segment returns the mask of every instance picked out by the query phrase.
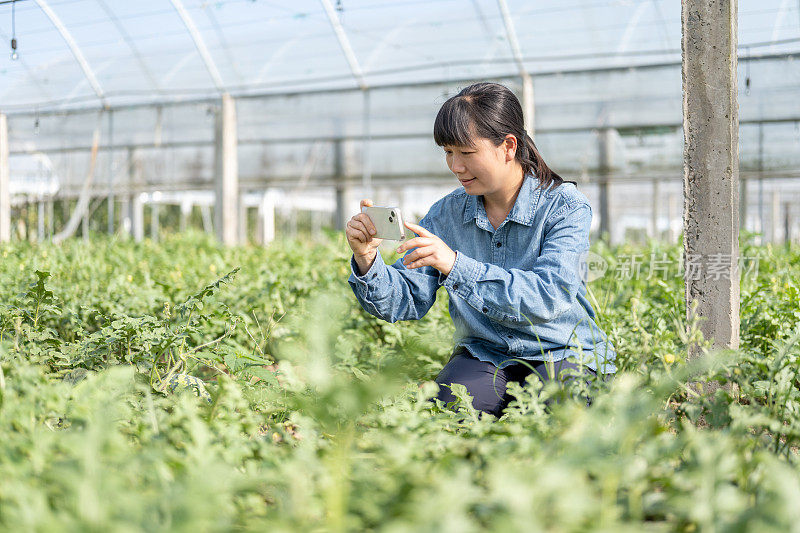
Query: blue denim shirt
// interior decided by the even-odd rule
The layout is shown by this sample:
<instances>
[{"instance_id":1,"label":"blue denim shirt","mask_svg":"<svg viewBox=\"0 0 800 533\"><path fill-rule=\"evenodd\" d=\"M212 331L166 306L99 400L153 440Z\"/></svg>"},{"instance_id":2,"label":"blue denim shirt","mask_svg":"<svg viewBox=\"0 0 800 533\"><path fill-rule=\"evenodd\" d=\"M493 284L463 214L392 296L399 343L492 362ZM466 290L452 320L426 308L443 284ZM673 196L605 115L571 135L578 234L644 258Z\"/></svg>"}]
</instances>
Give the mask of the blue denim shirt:
<instances>
[{"instance_id":1,"label":"blue denim shirt","mask_svg":"<svg viewBox=\"0 0 800 533\"><path fill-rule=\"evenodd\" d=\"M571 356L603 374L616 372L616 352L604 333L597 325L578 266L588 250L592 209L586 197L569 181L547 191L537 188L538 178L530 174L525 177L514 206L497 230L489 223L482 196L469 195L461 187L436 202L418 224L443 240L457 255L450 274L446 276L429 266L408 270L399 259L388 267L379 253L367 273L361 276L353 257L348 281L362 307L371 314L390 322L422 318L433 304L440 285L449 293L449 312L455 326L454 343L468 350L476 358L499 365L512 358L541 361L556 361Z\"/></svg>"}]
</instances>

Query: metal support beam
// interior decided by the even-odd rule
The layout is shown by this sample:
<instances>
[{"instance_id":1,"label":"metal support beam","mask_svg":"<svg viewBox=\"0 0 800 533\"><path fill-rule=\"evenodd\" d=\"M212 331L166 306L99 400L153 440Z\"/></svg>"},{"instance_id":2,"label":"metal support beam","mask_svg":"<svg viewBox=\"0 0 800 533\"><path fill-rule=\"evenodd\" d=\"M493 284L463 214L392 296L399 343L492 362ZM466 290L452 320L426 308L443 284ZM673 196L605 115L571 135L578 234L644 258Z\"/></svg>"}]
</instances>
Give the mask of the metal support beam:
<instances>
[{"instance_id":1,"label":"metal support beam","mask_svg":"<svg viewBox=\"0 0 800 533\"><path fill-rule=\"evenodd\" d=\"M712 349L727 348L737 349L739 345L740 272L737 267L739 255L738 157L737 46L737 0L683 0L682 5L682 55L684 158L684 233L685 296L687 303L687 319L693 319L692 301L697 300L696 314L701 317L700 327L705 339L712 341ZM696 357L701 354L696 346L691 346L689 357Z\"/></svg>"},{"instance_id":2,"label":"metal support beam","mask_svg":"<svg viewBox=\"0 0 800 533\"><path fill-rule=\"evenodd\" d=\"M522 103L525 129L532 138L533 136L535 127L534 118L535 120L534 93L533 80L525 68L522 54L511 15L507 5L506 0L497 0L503 19L507 38L516 64L522 79Z\"/></svg>"},{"instance_id":3,"label":"metal support beam","mask_svg":"<svg viewBox=\"0 0 800 533\"><path fill-rule=\"evenodd\" d=\"M9 136L7 115L0 113L0 242L6 242L10 240L10 230L11 226L10 219L10 175L9 152Z\"/></svg>"},{"instance_id":4,"label":"metal support beam","mask_svg":"<svg viewBox=\"0 0 800 533\"><path fill-rule=\"evenodd\" d=\"M225 86L218 70L208 50L202 37L188 13L180 0L171 0L172 3L190 34L193 41L217 89L222 93L226 92Z\"/></svg>"},{"instance_id":5,"label":"metal support beam","mask_svg":"<svg viewBox=\"0 0 800 533\"><path fill-rule=\"evenodd\" d=\"M350 67L351 72L361 90L367 90L367 85L362 70L350 44L348 37L338 17L330 0L320 0L325 10L334 31L337 37L340 46Z\"/></svg>"},{"instance_id":6,"label":"metal support beam","mask_svg":"<svg viewBox=\"0 0 800 533\"><path fill-rule=\"evenodd\" d=\"M239 199L237 139L237 123L234 99L228 94L223 94L221 108L217 110L215 129L215 164L216 198L215 210L217 231L219 239L227 246L235 245L238 241L238 221Z\"/></svg>"},{"instance_id":7,"label":"metal support beam","mask_svg":"<svg viewBox=\"0 0 800 533\"><path fill-rule=\"evenodd\" d=\"M104 107L108 107L104 92L97 79L94 73L84 56L80 48L70 33L59 18L45 0L34 0L48 17L59 32L67 44L76 60L79 64L92 88Z\"/></svg>"}]
</instances>

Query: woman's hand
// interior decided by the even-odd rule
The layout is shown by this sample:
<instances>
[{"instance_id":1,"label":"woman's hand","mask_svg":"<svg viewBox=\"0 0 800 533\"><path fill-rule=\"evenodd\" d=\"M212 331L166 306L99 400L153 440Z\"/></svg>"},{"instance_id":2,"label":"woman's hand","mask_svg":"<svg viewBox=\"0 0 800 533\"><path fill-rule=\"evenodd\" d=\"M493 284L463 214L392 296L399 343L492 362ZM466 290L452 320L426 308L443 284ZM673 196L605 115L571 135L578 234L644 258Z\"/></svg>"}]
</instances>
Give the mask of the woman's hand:
<instances>
[{"instance_id":1,"label":"woman's hand","mask_svg":"<svg viewBox=\"0 0 800 533\"><path fill-rule=\"evenodd\" d=\"M346 225L346 236L350 247L353 252L355 260L361 270L360 275L365 274L371 265L377 254L377 249L383 240L373 237L376 233L376 229L368 215L365 213L359 213L351 218ZM360 203L360 207L371 207L374 203L368 199L363 199Z\"/></svg>"},{"instance_id":2,"label":"woman's hand","mask_svg":"<svg viewBox=\"0 0 800 533\"><path fill-rule=\"evenodd\" d=\"M419 225L405 222L406 227L416 233L418 237L410 239L397 248L397 253L402 253L411 248L417 249L404 258L403 263L409 269L418 268L424 266L431 266L446 276L450 273L456 258L456 253L451 249L438 237Z\"/></svg>"}]
</instances>

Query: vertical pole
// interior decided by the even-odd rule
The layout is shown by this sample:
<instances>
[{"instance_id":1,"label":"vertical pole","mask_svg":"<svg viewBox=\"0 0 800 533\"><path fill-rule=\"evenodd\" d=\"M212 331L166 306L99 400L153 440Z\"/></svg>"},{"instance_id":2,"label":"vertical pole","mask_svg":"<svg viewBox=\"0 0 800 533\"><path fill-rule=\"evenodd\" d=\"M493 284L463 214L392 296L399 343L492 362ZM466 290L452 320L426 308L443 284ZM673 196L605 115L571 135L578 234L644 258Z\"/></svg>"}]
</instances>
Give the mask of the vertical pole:
<instances>
[{"instance_id":1,"label":"vertical pole","mask_svg":"<svg viewBox=\"0 0 800 533\"><path fill-rule=\"evenodd\" d=\"M367 88L363 91L364 105L364 121L363 125L364 135L364 139L362 151L362 184L364 197L371 198L373 191L371 177L371 161L370 157L371 141L371 115L370 92Z\"/></svg>"},{"instance_id":2,"label":"vertical pole","mask_svg":"<svg viewBox=\"0 0 800 533\"><path fill-rule=\"evenodd\" d=\"M179 230L182 234L186 231L188 227L188 219L192 209L192 204L189 200L185 200L180 203L180 209Z\"/></svg>"},{"instance_id":3,"label":"vertical pole","mask_svg":"<svg viewBox=\"0 0 800 533\"><path fill-rule=\"evenodd\" d=\"M132 230L132 235L135 241L140 243L144 238L144 205L142 197L141 184L141 168L136 153L133 149L128 149L128 178L131 201L130 223Z\"/></svg>"},{"instance_id":4,"label":"vertical pole","mask_svg":"<svg viewBox=\"0 0 800 533\"><path fill-rule=\"evenodd\" d=\"M659 216L659 210L658 210L660 199L660 183L658 179L654 179L652 182L652 192L651 225L651 237L655 240L659 240L658 220Z\"/></svg>"},{"instance_id":5,"label":"vertical pole","mask_svg":"<svg viewBox=\"0 0 800 533\"><path fill-rule=\"evenodd\" d=\"M748 213L748 182L747 178L741 178L739 186L739 211L740 229L744 230L746 229Z\"/></svg>"},{"instance_id":6,"label":"vertical pole","mask_svg":"<svg viewBox=\"0 0 800 533\"><path fill-rule=\"evenodd\" d=\"M522 101L524 126L527 133L533 138L535 127L534 87L532 78L526 71L522 76Z\"/></svg>"},{"instance_id":7,"label":"vertical pole","mask_svg":"<svg viewBox=\"0 0 800 533\"><path fill-rule=\"evenodd\" d=\"M247 230L248 232L247 215L248 213L245 201L245 192L241 190L238 200L238 242L246 245L248 237Z\"/></svg>"},{"instance_id":8,"label":"vertical pole","mask_svg":"<svg viewBox=\"0 0 800 533\"><path fill-rule=\"evenodd\" d=\"M336 198L336 207L335 230L344 231L348 220L347 213L347 203L349 192L349 188L346 180L344 159L343 142L342 138L334 140L334 179L336 190L335 194Z\"/></svg>"},{"instance_id":9,"label":"vertical pole","mask_svg":"<svg viewBox=\"0 0 800 533\"><path fill-rule=\"evenodd\" d=\"M235 103L232 97L228 93L222 95L222 104L216 115L215 142L215 165L216 197L215 210L217 231L219 239L227 246L231 246L237 243L239 235L238 228L239 188L238 184L237 125Z\"/></svg>"},{"instance_id":10,"label":"vertical pole","mask_svg":"<svg viewBox=\"0 0 800 533\"><path fill-rule=\"evenodd\" d=\"M42 197L38 201L37 224L37 239L40 243L45 240L45 203Z\"/></svg>"},{"instance_id":11,"label":"vertical pole","mask_svg":"<svg viewBox=\"0 0 800 533\"><path fill-rule=\"evenodd\" d=\"M769 243L777 244L779 237L778 231L781 224L781 205L779 192L777 188L773 188L771 195L771 213L770 236Z\"/></svg>"},{"instance_id":12,"label":"vertical pole","mask_svg":"<svg viewBox=\"0 0 800 533\"><path fill-rule=\"evenodd\" d=\"M203 224L203 228L206 233L213 233L214 229L211 212L211 207L208 205L201 205L201 215Z\"/></svg>"},{"instance_id":13,"label":"vertical pole","mask_svg":"<svg viewBox=\"0 0 800 533\"><path fill-rule=\"evenodd\" d=\"M48 237L52 239L54 232L55 221L54 220L54 201L52 195L47 202L47 233Z\"/></svg>"},{"instance_id":14,"label":"vertical pole","mask_svg":"<svg viewBox=\"0 0 800 533\"><path fill-rule=\"evenodd\" d=\"M108 171L108 194L107 199L108 217L107 226L108 234L112 235L114 231L115 205L113 177L113 159L114 153L113 142L113 110L109 110L108 116L109 128Z\"/></svg>"},{"instance_id":15,"label":"vertical pole","mask_svg":"<svg viewBox=\"0 0 800 533\"><path fill-rule=\"evenodd\" d=\"M159 211L160 205L155 202L151 202L151 238L154 242L158 242L159 232Z\"/></svg>"},{"instance_id":16,"label":"vertical pole","mask_svg":"<svg viewBox=\"0 0 800 533\"><path fill-rule=\"evenodd\" d=\"M788 202L784 202L784 242L787 247L790 246L792 237L791 232L791 204Z\"/></svg>"},{"instance_id":17,"label":"vertical pole","mask_svg":"<svg viewBox=\"0 0 800 533\"><path fill-rule=\"evenodd\" d=\"M10 209L10 174L9 151L9 137L7 115L0 113L0 242L6 242L10 240L11 230Z\"/></svg>"},{"instance_id":18,"label":"vertical pole","mask_svg":"<svg viewBox=\"0 0 800 533\"><path fill-rule=\"evenodd\" d=\"M82 237L85 242L89 239L89 228L91 205L91 200L87 204L82 220Z\"/></svg>"},{"instance_id":19,"label":"vertical pole","mask_svg":"<svg viewBox=\"0 0 800 533\"><path fill-rule=\"evenodd\" d=\"M668 234L669 242L672 243L676 242L678 240L678 236L674 229L674 224L676 216L679 211L678 206L678 195L674 193L670 193L668 199L668 222L669 220Z\"/></svg>"},{"instance_id":20,"label":"vertical pole","mask_svg":"<svg viewBox=\"0 0 800 533\"><path fill-rule=\"evenodd\" d=\"M758 128L758 155L757 159L758 177L758 208L759 226L758 230L760 234L759 244L764 244L766 235L765 234L764 193L763 150L763 123L759 123Z\"/></svg>"},{"instance_id":21,"label":"vertical pole","mask_svg":"<svg viewBox=\"0 0 800 533\"><path fill-rule=\"evenodd\" d=\"M696 299L698 304L696 314L705 319L699 323L705 339L712 340L712 348L739 348L739 287L740 273L737 267L739 254L738 157L737 48L737 0L683 0L682 5L682 57L685 203L684 210L684 263L693 262L692 271L700 274L685 277L685 292L688 318L692 318L691 302ZM689 356L694 357L701 355L696 346L691 346ZM713 265L714 275L708 269Z\"/></svg>"},{"instance_id":22,"label":"vertical pole","mask_svg":"<svg viewBox=\"0 0 800 533\"><path fill-rule=\"evenodd\" d=\"M265 245L273 241L275 237L275 201L273 192L270 189L264 192L259 208L261 224L261 242Z\"/></svg>"},{"instance_id":23,"label":"vertical pole","mask_svg":"<svg viewBox=\"0 0 800 533\"><path fill-rule=\"evenodd\" d=\"M611 214L611 203L609 191L610 185L609 180L613 165L613 129L609 128L605 128L600 131L599 140L599 163L598 167L599 173L598 188L599 186L600 238L605 240L611 245L613 240Z\"/></svg>"}]
</instances>

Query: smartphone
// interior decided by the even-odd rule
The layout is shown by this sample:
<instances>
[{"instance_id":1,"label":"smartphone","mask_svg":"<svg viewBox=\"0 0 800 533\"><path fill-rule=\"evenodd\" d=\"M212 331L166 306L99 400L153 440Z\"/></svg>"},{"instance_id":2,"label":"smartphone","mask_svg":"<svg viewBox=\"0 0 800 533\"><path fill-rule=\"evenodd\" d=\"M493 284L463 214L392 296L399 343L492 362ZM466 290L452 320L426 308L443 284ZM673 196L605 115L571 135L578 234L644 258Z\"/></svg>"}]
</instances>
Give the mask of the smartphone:
<instances>
[{"instance_id":1,"label":"smartphone","mask_svg":"<svg viewBox=\"0 0 800 533\"><path fill-rule=\"evenodd\" d=\"M405 239L405 230L400 209L396 207L388 207L376 206L368 207L362 207L362 212L368 215L376 229L376 238L399 241Z\"/></svg>"}]
</instances>

